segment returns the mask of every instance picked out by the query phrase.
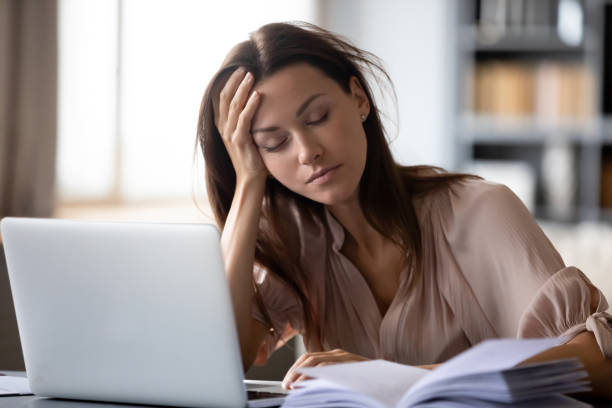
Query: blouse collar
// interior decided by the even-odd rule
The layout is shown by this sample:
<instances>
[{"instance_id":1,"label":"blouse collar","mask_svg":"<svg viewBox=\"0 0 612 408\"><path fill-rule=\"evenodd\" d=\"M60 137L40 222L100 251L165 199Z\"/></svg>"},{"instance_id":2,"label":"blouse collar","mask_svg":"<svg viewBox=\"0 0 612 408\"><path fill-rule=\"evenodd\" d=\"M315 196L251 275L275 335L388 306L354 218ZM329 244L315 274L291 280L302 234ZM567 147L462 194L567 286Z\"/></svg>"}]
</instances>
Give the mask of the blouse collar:
<instances>
[{"instance_id":1,"label":"blouse collar","mask_svg":"<svg viewBox=\"0 0 612 408\"><path fill-rule=\"evenodd\" d=\"M336 219L330 212L326 206L324 210L325 213L327 224L329 227L332 237L332 247L335 252L339 252L343 245L345 238L345 231L343 226Z\"/></svg>"}]
</instances>

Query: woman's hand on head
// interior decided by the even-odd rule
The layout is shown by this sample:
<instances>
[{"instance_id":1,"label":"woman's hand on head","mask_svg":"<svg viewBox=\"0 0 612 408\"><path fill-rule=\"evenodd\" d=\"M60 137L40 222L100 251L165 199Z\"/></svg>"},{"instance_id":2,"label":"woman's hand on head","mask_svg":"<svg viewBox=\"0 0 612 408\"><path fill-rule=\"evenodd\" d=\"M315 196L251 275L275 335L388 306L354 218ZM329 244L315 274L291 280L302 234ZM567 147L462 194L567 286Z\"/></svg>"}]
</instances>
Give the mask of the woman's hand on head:
<instances>
[{"instance_id":1,"label":"woman's hand on head","mask_svg":"<svg viewBox=\"0 0 612 408\"><path fill-rule=\"evenodd\" d=\"M347 352L341 349L336 349L329 351L323 352L307 353L303 354L293 365L288 371L282 383L283 388L288 389L292 388L295 382L307 379L309 377L296 372L296 369L306 367L322 366L341 363L356 362L369 360L367 358Z\"/></svg>"},{"instance_id":2,"label":"woman's hand on head","mask_svg":"<svg viewBox=\"0 0 612 408\"><path fill-rule=\"evenodd\" d=\"M254 82L254 76L242 67L235 70L226 83L220 94L218 107L215 111L215 124L220 133L235 170L237 184L244 181L259 180L265 182L268 172L254 143L250 131L252 120L261 98L257 92L251 92Z\"/></svg>"}]
</instances>

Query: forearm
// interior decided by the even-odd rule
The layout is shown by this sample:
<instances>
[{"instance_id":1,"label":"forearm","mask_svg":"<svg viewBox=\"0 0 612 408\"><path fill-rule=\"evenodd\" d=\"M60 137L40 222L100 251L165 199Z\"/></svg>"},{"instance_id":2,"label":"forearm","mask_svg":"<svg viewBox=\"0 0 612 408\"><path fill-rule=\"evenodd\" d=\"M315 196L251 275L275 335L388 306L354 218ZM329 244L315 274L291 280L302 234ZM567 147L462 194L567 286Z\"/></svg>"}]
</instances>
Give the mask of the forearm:
<instances>
[{"instance_id":1,"label":"forearm","mask_svg":"<svg viewBox=\"0 0 612 408\"><path fill-rule=\"evenodd\" d=\"M592 332L583 332L567 343L550 349L536 355L520 364L520 365L566 358L578 357L581 360L589 376L591 382L592 392L579 395L601 398L612 399L612 360L606 360L602 354Z\"/></svg>"},{"instance_id":2,"label":"forearm","mask_svg":"<svg viewBox=\"0 0 612 408\"><path fill-rule=\"evenodd\" d=\"M231 206L221 237L221 244L227 277L230 289L237 328L244 360L248 359L244 352L252 350L249 343L252 319L251 314L251 307L253 296L252 278L255 252L255 245L265 184L261 182L238 183Z\"/></svg>"}]
</instances>

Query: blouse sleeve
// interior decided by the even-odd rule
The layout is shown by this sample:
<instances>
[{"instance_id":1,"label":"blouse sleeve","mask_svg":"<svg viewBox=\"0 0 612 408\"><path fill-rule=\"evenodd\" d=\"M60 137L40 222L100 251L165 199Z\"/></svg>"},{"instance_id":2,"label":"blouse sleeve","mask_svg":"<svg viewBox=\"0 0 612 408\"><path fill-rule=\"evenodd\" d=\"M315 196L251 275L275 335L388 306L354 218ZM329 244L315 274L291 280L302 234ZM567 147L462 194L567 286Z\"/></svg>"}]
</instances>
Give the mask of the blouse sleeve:
<instances>
[{"instance_id":1,"label":"blouse sleeve","mask_svg":"<svg viewBox=\"0 0 612 408\"><path fill-rule=\"evenodd\" d=\"M606 312L608 304L604 296L581 271L574 267L566 267L560 256L527 209L516 195L504 185L481 181L470 181L456 194L451 195L451 207L453 211L452 228L448 228L448 239L455 259L463 276L488 322L499 337L530 337L565 336L567 341L583 331L592 331L605 358L612 358L612 316Z\"/></svg>"},{"instance_id":2,"label":"blouse sleeve","mask_svg":"<svg viewBox=\"0 0 612 408\"><path fill-rule=\"evenodd\" d=\"M252 317L267 327L271 324L258 353L255 364L263 365L274 351L282 346L295 335L302 331L303 327L301 303L293 291L288 288L286 284L272 274L267 273L266 269L255 266L254 275L256 283L264 309L255 298L252 305ZM266 318L266 314L270 321Z\"/></svg>"}]
</instances>

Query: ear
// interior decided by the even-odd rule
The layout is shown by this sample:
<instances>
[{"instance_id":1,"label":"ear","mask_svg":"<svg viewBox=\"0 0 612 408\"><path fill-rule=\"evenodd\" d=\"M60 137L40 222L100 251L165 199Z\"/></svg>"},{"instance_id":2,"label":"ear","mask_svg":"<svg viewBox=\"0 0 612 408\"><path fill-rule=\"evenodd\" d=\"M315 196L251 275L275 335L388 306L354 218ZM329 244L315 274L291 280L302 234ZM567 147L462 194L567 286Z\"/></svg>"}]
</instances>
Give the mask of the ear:
<instances>
[{"instance_id":1,"label":"ear","mask_svg":"<svg viewBox=\"0 0 612 408\"><path fill-rule=\"evenodd\" d=\"M364 89L361 84L359 80L356 76L351 76L349 80L349 86L352 98L354 99L357 104L357 107L359 115L367 117L370 112L370 102Z\"/></svg>"}]
</instances>

